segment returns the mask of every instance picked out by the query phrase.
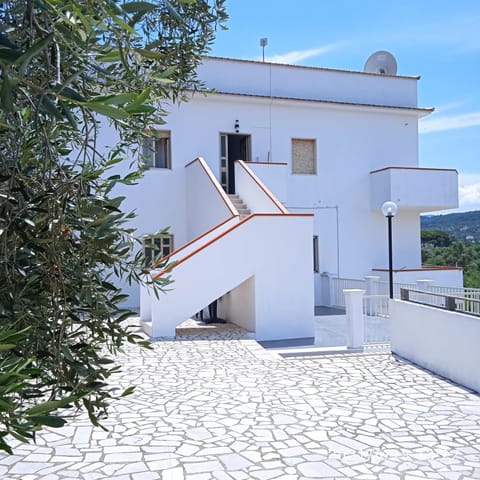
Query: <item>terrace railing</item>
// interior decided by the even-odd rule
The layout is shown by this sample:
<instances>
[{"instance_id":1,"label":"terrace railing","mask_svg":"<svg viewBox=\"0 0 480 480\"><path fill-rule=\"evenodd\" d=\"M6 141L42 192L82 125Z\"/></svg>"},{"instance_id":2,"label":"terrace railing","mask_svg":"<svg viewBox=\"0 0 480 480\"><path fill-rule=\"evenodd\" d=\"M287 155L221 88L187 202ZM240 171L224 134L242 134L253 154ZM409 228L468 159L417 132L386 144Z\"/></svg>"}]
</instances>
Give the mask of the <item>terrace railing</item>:
<instances>
[{"instance_id":1,"label":"terrace railing","mask_svg":"<svg viewBox=\"0 0 480 480\"><path fill-rule=\"evenodd\" d=\"M465 295L460 296L454 295L448 292L443 294L427 291L403 288L401 291L401 299L403 300L444 309L477 316L480 316L480 298L470 298Z\"/></svg>"}]
</instances>

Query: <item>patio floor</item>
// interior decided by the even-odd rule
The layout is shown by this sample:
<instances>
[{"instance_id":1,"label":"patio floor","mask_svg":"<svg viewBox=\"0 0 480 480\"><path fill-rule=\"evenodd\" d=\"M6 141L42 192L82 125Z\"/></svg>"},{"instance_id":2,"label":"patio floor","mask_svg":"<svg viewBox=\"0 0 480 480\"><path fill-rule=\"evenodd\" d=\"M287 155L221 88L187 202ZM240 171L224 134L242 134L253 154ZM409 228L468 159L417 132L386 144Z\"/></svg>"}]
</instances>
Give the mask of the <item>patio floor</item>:
<instances>
[{"instance_id":1,"label":"patio floor","mask_svg":"<svg viewBox=\"0 0 480 480\"><path fill-rule=\"evenodd\" d=\"M83 416L64 429L46 431L38 437L36 445L18 445L14 456L0 456L0 478L29 480L84 479L238 480L301 479L459 479L480 478L480 396L446 381L389 354L358 354L284 358L264 349L238 331L232 330L222 335L217 333L174 341L156 341L151 351L129 346L118 358L124 368L114 379L123 388L133 384L137 385L136 393L112 404L110 418L105 422L108 432L92 427Z\"/></svg>"}]
</instances>

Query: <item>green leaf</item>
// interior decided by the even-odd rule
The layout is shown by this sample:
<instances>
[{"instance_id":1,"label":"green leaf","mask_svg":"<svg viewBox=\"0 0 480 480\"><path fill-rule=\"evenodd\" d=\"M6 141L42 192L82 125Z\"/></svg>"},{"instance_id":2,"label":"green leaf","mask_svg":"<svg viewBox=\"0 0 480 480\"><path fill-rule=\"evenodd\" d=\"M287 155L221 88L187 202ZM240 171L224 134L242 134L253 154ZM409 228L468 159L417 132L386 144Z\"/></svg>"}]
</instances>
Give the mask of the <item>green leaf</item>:
<instances>
[{"instance_id":1,"label":"green leaf","mask_svg":"<svg viewBox=\"0 0 480 480\"><path fill-rule=\"evenodd\" d=\"M125 390L124 391L121 395L121 397L124 397L130 395L134 392L135 388L134 386L130 386Z\"/></svg>"},{"instance_id":2,"label":"green leaf","mask_svg":"<svg viewBox=\"0 0 480 480\"><path fill-rule=\"evenodd\" d=\"M5 75L3 79L2 84L0 91L1 100L1 104L4 110L11 112L14 108L14 100L13 93L12 84L8 75Z\"/></svg>"},{"instance_id":3,"label":"green leaf","mask_svg":"<svg viewBox=\"0 0 480 480\"><path fill-rule=\"evenodd\" d=\"M121 27L123 30L127 31L133 35L138 36L138 34L135 29L126 23L118 17L116 15L112 15L111 17L117 25Z\"/></svg>"},{"instance_id":4,"label":"green leaf","mask_svg":"<svg viewBox=\"0 0 480 480\"><path fill-rule=\"evenodd\" d=\"M44 110L52 115L56 118L59 119L63 119L63 115L62 114L55 104L49 97L44 94L42 94L40 101L40 105L42 106Z\"/></svg>"},{"instance_id":5,"label":"green leaf","mask_svg":"<svg viewBox=\"0 0 480 480\"><path fill-rule=\"evenodd\" d=\"M100 97L96 97L94 101L97 102L101 102L107 105L123 105L130 102L135 101L137 95L133 93L122 93L118 94L114 94L106 96Z\"/></svg>"},{"instance_id":6,"label":"green leaf","mask_svg":"<svg viewBox=\"0 0 480 480\"><path fill-rule=\"evenodd\" d=\"M155 75L161 78L167 78L174 74L177 69L177 67L175 66L168 66L164 71L157 75Z\"/></svg>"},{"instance_id":7,"label":"green leaf","mask_svg":"<svg viewBox=\"0 0 480 480\"><path fill-rule=\"evenodd\" d=\"M134 51L144 57L149 59L160 60L164 58L166 54L152 50L135 48Z\"/></svg>"},{"instance_id":8,"label":"green leaf","mask_svg":"<svg viewBox=\"0 0 480 480\"><path fill-rule=\"evenodd\" d=\"M149 87L142 92L138 95L137 95L133 101L129 103L125 109L128 111L127 108L133 109L142 105L143 105L145 101L149 99L151 92L151 88Z\"/></svg>"},{"instance_id":9,"label":"green leaf","mask_svg":"<svg viewBox=\"0 0 480 480\"><path fill-rule=\"evenodd\" d=\"M53 89L58 92L59 96L65 99L72 100L79 102L86 102L86 100L82 94L68 86L60 86Z\"/></svg>"},{"instance_id":10,"label":"green leaf","mask_svg":"<svg viewBox=\"0 0 480 480\"><path fill-rule=\"evenodd\" d=\"M146 13L154 10L160 7L157 5L148 2L140 1L137 2L130 2L123 5L122 8L125 12L130 13Z\"/></svg>"},{"instance_id":11,"label":"green leaf","mask_svg":"<svg viewBox=\"0 0 480 480\"><path fill-rule=\"evenodd\" d=\"M82 104L82 105L98 113L113 119L120 120L128 119L129 115L125 110L118 108L113 107L101 102L86 102Z\"/></svg>"},{"instance_id":12,"label":"green leaf","mask_svg":"<svg viewBox=\"0 0 480 480\"><path fill-rule=\"evenodd\" d=\"M28 66L32 59L46 48L50 44L54 37L53 32L42 39L36 43L29 49L19 57L16 59L15 64L20 64L20 75L23 76Z\"/></svg>"},{"instance_id":13,"label":"green leaf","mask_svg":"<svg viewBox=\"0 0 480 480\"><path fill-rule=\"evenodd\" d=\"M66 420L60 417L56 416L53 416L47 415L45 416L34 416L30 417L30 419L33 423L41 425L50 426L48 427L58 428L62 427L66 424Z\"/></svg>"},{"instance_id":14,"label":"green leaf","mask_svg":"<svg viewBox=\"0 0 480 480\"><path fill-rule=\"evenodd\" d=\"M31 328L29 327L26 328L20 331L16 332L12 330L0 331L0 342L7 342L12 343L25 338L26 334L26 332Z\"/></svg>"},{"instance_id":15,"label":"green leaf","mask_svg":"<svg viewBox=\"0 0 480 480\"><path fill-rule=\"evenodd\" d=\"M5 47L0 47L0 63L8 64L12 64L13 63L21 56L21 52L19 50L11 48Z\"/></svg>"},{"instance_id":16,"label":"green leaf","mask_svg":"<svg viewBox=\"0 0 480 480\"><path fill-rule=\"evenodd\" d=\"M97 56L96 59L97 61L107 63L112 63L119 62L121 59L121 55L119 50L111 50L110 52L103 54Z\"/></svg>"},{"instance_id":17,"label":"green leaf","mask_svg":"<svg viewBox=\"0 0 480 480\"><path fill-rule=\"evenodd\" d=\"M16 347L16 344L0 344L0 351L5 351L10 350Z\"/></svg>"},{"instance_id":18,"label":"green leaf","mask_svg":"<svg viewBox=\"0 0 480 480\"><path fill-rule=\"evenodd\" d=\"M167 8L169 12L177 21L182 22L183 22L183 18L168 0L165 0L165 3Z\"/></svg>"},{"instance_id":19,"label":"green leaf","mask_svg":"<svg viewBox=\"0 0 480 480\"><path fill-rule=\"evenodd\" d=\"M40 414L46 413L64 407L70 403L75 400L74 397L67 397L59 400L55 400L47 401L30 408L26 412L28 416L34 416Z\"/></svg>"},{"instance_id":20,"label":"green leaf","mask_svg":"<svg viewBox=\"0 0 480 480\"><path fill-rule=\"evenodd\" d=\"M148 105L141 105L137 106L126 106L124 110L133 115L142 114L150 114L156 111L156 108L152 106Z\"/></svg>"}]
</instances>

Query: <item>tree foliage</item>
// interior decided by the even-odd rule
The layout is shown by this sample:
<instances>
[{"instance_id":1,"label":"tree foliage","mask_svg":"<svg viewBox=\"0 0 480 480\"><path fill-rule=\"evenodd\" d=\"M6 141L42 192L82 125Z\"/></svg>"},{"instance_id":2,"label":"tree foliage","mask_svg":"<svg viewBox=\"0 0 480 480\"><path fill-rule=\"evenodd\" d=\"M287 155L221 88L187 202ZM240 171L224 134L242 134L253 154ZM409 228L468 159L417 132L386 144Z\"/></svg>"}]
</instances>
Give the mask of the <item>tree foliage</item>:
<instances>
[{"instance_id":1,"label":"tree foliage","mask_svg":"<svg viewBox=\"0 0 480 480\"><path fill-rule=\"evenodd\" d=\"M443 247L448 246L454 241L448 232L441 230L421 230L421 242L422 246L430 245L436 247Z\"/></svg>"},{"instance_id":2,"label":"tree foliage","mask_svg":"<svg viewBox=\"0 0 480 480\"><path fill-rule=\"evenodd\" d=\"M187 89L195 89L200 85L193 71L214 38L216 28L225 21L224 0L173 0L121 2L116 0L12 0L2 2L0 9L0 412L0 449L10 451L9 435L26 442L43 426L61 427L77 406L85 408L94 424L98 425L115 393L107 383L109 376L118 369L110 357L126 342L139 342L138 337L122 325L131 312L121 307L125 297L115 284L119 277L131 282L141 281L141 254L131 256L136 240L128 222L132 215L121 210L122 198L115 197L112 191L117 183L132 184L142 173L133 160L130 173L123 178L109 173L109 169L132 154L132 148L150 126L162 122L161 100L181 101ZM118 134L119 142L107 153L97 147L101 117L110 120Z\"/></svg>"},{"instance_id":3,"label":"tree foliage","mask_svg":"<svg viewBox=\"0 0 480 480\"><path fill-rule=\"evenodd\" d=\"M422 247L422 261L425 266L452 266L464 268L464 286L472 288L480 288L480 244L469 244L461 242L453 242L451 245L443 247L437 247L430 245Z\"/></svg>"}]
</instances>

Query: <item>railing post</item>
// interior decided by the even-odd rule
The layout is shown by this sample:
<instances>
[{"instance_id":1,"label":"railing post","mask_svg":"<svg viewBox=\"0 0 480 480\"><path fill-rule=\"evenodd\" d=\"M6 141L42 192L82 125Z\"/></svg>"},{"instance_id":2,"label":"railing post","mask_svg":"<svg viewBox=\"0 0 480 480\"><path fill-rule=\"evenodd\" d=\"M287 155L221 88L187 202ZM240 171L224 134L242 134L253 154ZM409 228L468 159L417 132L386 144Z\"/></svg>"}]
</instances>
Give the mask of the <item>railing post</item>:
<instances>
[{"instance_id":1,"label":"railing post","mask_svg":"<svg viewBox=\"0 0 480 480\"><path fill-rule=\"evenodd\" d=\"M324 272L320 274L321 290L321 299L322 305L324 305L331 306L332 304L331 294L332 290L332 282L328 273Z\"/></svg>"},{"instance_id":2,"label":"railing post","mask_svg":"<svg viewBox=\"0 0 480 480\"><path fill-rule=\"evenodd\" d=\"M347 348L363 348L365 338L364 331L363 300L363 295L365 294L365 290L357 289L345 289L344 291L346 310L347 332Z\"/></svg>"},{"instance_id":3,"label":"railing post","mask_svg":"<svg viewBox=\"0 0 480 480\"><path fill-rule=\"evenodd\" d=\"M366 282L366 295L377 295L377 284L381 277L373 275L369 275L364 277L364 278Z\"/></svg>"},{"instance_id":4,"label":"railing post","mask_svg":"<svg viewBox=\"0 0 480 480\"><path fill-rule=\"evenodd\" d=\"M445 296L445 306L447 310L454 311L456 310L456 302L454 297Z\"/></svg>"}]
</instances>

